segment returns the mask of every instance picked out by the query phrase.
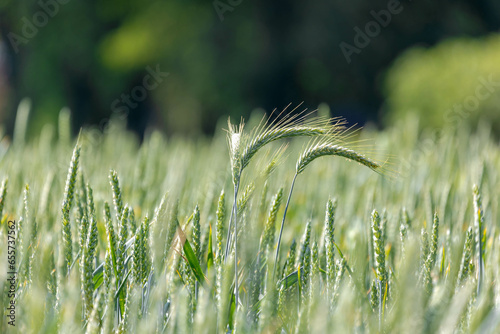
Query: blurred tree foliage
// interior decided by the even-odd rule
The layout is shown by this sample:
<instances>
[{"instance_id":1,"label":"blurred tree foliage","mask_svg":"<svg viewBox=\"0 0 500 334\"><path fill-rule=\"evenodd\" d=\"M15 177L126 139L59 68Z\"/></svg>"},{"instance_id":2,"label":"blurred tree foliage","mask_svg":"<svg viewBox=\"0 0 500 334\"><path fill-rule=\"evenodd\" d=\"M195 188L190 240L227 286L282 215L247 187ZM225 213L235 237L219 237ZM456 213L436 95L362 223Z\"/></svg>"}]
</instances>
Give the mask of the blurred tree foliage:
<instances>
[{"instance_id":1,"label":"blurred tree foliage","mask_svg":"<svg viewBox=\"0 0 500 334\"><path fill-rule=\"evenodd\" d=\"M382 100L381 73L401 51L417 43L433 45L445 37L464 35L479 36L499 29L500 5L497 0L459 1L401 1L402 11L385 27L348 63L339 46L341 42L353 44L356 26L363 30L366 24L374 20L373 13L388 8L388 0L324 1L297 1L183 0L156 1L122 0L0 0L0 43L6 51L4 71L9 85L8 103L0 112L0 121L12 125L16 105L25 95L32 98L31 130L37 130L46 122L55 121L60 108L67 105L73 112L73 125L76 129L83 124L98 124L100 120L110 116L115 108L127 112L130 126L140 132L150 123L171 132L194 133L199 131L212 132L218 118L223 115L248 115L251 109L259 107L269 110L304 101L308 107L315 108L320 102L327 102L334 114L347 116L352 121L375 120ZM140 93L149 68L168 72L168 76L154 89L148 90L143 100L126 104L122 94ZM26 23L35 24L36 34L26 38ZM40 11L49 19L44 23ZM22 38L14 41L12 33Z\"/></svg>"},{"instance_id":2,"label":"blurred tree foliage","mask_svg":"<svg viewBox=\"0 0 500 334\"><path fill-rule=\"evenodd\" d=\"M496 34L481 39L461 38L448 40L428 49L420 47L410 49L399 58L388 72L386 89L387 93L388 120L392 122L404 118L409 112L419 115L421 127L432 127L437 128L452 127L456 128L464 122L476 126L480 118L491 124L496 132L500 133L500 35Z\"/></svg>"}]
</instances>

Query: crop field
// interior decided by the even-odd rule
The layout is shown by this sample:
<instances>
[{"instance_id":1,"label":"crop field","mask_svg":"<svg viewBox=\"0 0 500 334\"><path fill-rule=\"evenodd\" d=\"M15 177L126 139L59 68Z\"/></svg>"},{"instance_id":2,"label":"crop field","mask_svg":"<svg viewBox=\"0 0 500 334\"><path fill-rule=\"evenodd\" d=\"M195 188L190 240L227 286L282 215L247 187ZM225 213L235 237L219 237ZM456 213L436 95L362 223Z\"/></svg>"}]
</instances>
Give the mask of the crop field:
<instances>
[{"instance_id":1,"label":"crop field","mask_svg":"<svg viewBox=\"0 0 500 334\"><path fill-rule=\"evenodd\" d=\"M149 131L141 142L119 119L112 119L104 129L86 128L71 134L69 114L62 112L58 124L46 125L39 134L27 134L28 113L20 110L12 139L0 133L0 285L3 315L0 319L0 333L430 333L500 333L500 150L498 141L485 123L472 130L460 123L456 128L420 133L416 119L380 131L369 126L357 132L341 121L286 111L276 123L261 121L264 115L254 114L242 128L237 120L222 119L213 138L186 139Z\"/></svg>"}]
</instances>

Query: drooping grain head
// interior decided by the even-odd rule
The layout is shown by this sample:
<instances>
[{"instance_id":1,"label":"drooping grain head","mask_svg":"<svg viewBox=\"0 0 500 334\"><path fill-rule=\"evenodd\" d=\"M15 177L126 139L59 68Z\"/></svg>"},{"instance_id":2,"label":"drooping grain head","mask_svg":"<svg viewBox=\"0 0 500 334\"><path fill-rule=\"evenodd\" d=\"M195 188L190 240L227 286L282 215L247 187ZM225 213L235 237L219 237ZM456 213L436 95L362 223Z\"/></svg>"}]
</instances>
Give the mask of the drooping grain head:
<instances>
[{"instance_id":1,"label":"drooping grain head","mask_svg":"<svg viewBox=\"0 0 500 334\"><path fill-rule=\"evenodd\" d=\"M323 156L340 156L357 162L361 164L366 166L375 171L379 170L381 166L380 164L374 161L355 151L341 146L328 143L322 143L318 144L312 145L302 153L296 165L296 173L298 174L302 173L309 164L316 159Z\"/></svg>"}]
</instances>

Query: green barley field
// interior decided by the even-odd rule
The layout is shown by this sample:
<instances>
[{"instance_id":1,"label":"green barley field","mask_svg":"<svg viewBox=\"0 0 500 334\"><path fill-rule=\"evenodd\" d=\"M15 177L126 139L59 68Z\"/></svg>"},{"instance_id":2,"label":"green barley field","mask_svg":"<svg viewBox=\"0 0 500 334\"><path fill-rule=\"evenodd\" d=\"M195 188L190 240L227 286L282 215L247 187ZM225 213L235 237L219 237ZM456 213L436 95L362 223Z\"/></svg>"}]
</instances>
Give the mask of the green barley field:
<instances>
[{"instance_id":1,"label":"green barley field","mask_svg":"<svg viewBox=\"0 0 500 334\"><path fill-rule=\"evenodd\" d=\"M239 120L222 119L213 138L167 138L152 129L141 143L119 119L112 119L104 129L84 128L78 133L70 133L70 114L62 111L58 124L46 125L39 134L27 134L28 110L19 109L13 138L0 134L0 285L2 304L1 333L394 333L500 333L500 148L487 123L470 130L462 121L456 127L420 132L417 118L380 131L369 126L356 132L340 120L286 111L275 124L256 112L241 128Z\"/></svg>"}]
</instances>

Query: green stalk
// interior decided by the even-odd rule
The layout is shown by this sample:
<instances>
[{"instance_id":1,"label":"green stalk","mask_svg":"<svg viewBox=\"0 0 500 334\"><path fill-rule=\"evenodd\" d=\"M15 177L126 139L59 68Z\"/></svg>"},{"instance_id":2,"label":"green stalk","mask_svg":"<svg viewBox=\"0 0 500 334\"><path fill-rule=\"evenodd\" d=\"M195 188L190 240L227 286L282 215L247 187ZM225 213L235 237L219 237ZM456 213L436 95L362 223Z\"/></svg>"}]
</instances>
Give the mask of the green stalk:
<instances>
[{"instance_id":1,"label":"green stalk","mask_svg":"<svg viewBox=\"0 0 500 334\"><path fill-rule=\"evenodd\" d=\"M274 267L276 268L276 265L279 269L279 261L278 263L279 252L284 225L285 220L291 197L296 179L299 173L295 173L294 177L291 184L290 190L285 208L282 221L281 224L277 247L275 257ZM276 270L274 269L273 268L274 275L276 274Z\"/></svg>"}]
</instances>

